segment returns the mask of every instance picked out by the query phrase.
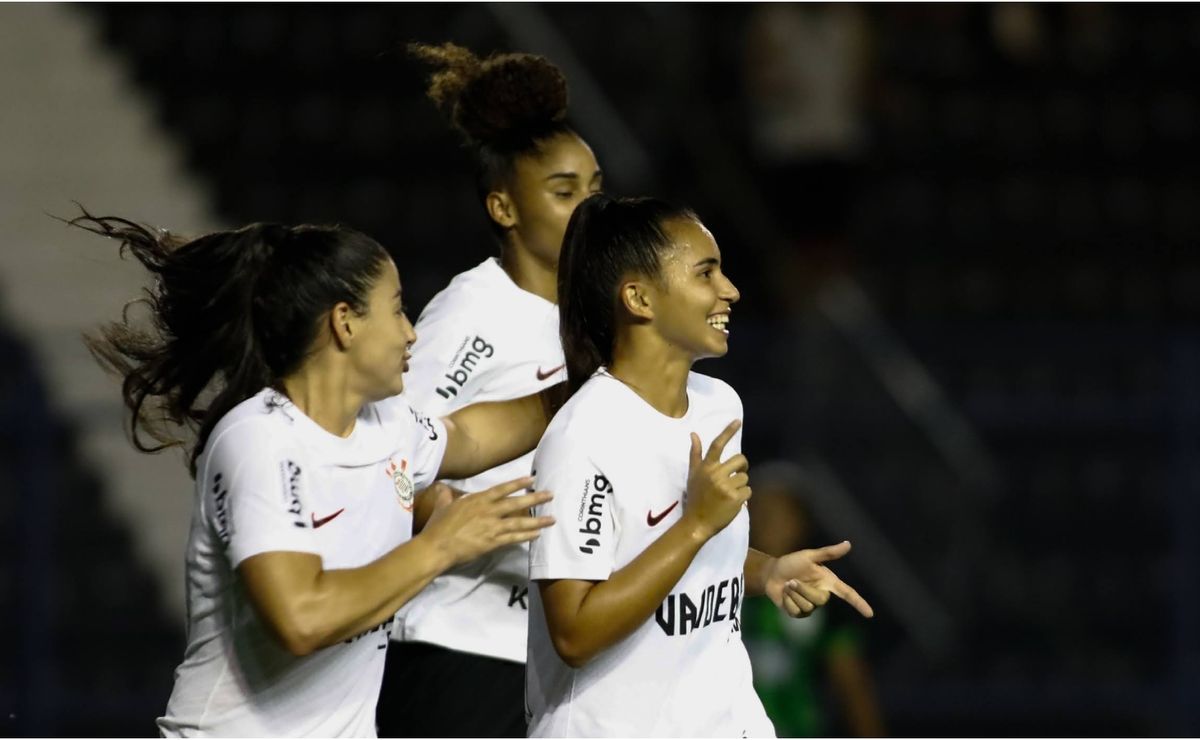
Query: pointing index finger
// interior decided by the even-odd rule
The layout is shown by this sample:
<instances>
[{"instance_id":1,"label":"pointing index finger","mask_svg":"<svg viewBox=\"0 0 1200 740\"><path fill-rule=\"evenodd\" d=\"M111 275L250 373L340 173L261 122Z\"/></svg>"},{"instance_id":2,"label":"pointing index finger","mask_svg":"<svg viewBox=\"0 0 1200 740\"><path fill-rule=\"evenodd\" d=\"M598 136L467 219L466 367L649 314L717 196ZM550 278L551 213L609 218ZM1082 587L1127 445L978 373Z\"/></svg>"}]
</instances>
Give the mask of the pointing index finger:
<instances>
[{"instance_id":1,"label":"pointing index finger","mask_svg":"<svg viewBox=\"0 0 1200 740\"><path fill-rule=\"evenodd\" d=\"M874 611L870 604L853 588L835 576L834 581L830 590L844 601L856 609L862 615L869 618L874 616Z\"/></svg>"},{"instance_id":2,"label":"pointing index finger","mask_svg":"<svg viewBox=\"0 0 1200 740\"><path fill-rule=\"evenodd\" d=\"M732 438L740 428L742 423L740 419L735 419L714 439L710 446L707 454L705 458L706 462L719 463L725 446Z\"/></svg>"}]
</instances>

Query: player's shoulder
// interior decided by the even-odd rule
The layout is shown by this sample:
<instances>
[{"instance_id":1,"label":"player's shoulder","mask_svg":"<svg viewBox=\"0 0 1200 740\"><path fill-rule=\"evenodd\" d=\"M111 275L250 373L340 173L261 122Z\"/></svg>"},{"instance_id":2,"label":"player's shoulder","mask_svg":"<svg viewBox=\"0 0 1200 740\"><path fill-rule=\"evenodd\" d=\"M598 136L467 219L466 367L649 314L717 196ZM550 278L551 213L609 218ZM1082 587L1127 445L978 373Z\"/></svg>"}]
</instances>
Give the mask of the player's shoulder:
<instances>
[{"instance_id":1,"label":"player's shoulder","mask_svg":"<svg viewBox=\"0 0 1200 740\"><path fill-rule=\"evenodd\" d=\"M290 402L283 395L272 389L266 388L235 406L220 419L209 434L204 454L207 459L218 457L227 460L242 460L268 456L273 451L278 451L288 447L294 421L289 414Z\"/></svg>"},{"instance_id":2,"label":"player's shoulder","mask_svg":"<svg viewBox=\"0 0 1200 740\"><path fill-rule=\"evenodd\" d=\"M493 313L489 309L489 301L504 289L504 282L499 278L504 276L503 271L493 258L489 258L474 267L454 276L446 286L431 299L419 317L419 322L439 321L453 316L460 319L471 317L484 319Z\"/></svg>"},{"instance_id":3,"label":"player's shoulder","mask_svg":"<svg viewBox=\"0 0 1200 740\"><path fill-rule=\"evenodd\" d=\"M468 353L476 354L469 359L471 370L479 362L492 358L498 346L509 347L519 340L529 329L513 319L512 305L516 300L506 289L504 283L512 284L498 264L490 259L472 269L459 274L426 305L415 325L418 337L414 352L418 365L435 360L437 366Z\"/></svg>"},{"instance_id":4,"label":"player's shoulder","mask_svg":"<svg viewBox=\"0 0 1200 740\"><path fill-rule=\"evenodd\" d=\"M612 430L627 416L628 397L619 381L599 372L583 384L554 416L546 434L579 443L588 442L611 437Z\"/></svg>"},{"instance_id":5,"label":"player's shoulder","mask_svg":"<svg viewBox=\"0 0 1200 740\"><path fill-rule=\"evenodd\" d=\"M692 371L688 376L687 386L691 396L707 406L718 407L716 408L726 407L742 409L742 402L740 396L734 388L724 380Z\"/></svg>"}]
</instances>

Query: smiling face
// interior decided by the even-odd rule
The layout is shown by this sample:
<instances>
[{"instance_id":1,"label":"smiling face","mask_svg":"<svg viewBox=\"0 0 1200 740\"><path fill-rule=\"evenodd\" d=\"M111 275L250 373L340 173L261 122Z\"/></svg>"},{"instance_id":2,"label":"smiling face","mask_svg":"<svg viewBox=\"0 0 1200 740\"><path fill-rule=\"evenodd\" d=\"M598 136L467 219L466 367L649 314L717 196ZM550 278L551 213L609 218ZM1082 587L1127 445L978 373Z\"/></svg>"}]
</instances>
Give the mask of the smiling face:
<instances>
[{"instance_id":1,"label":"smiling face","mask_svg":"<svg viewBox=\"0 0 1200 740\"><path fill-rule=\"evenodd\" d=\"M680 349L694 360L709 357L718 357L727 354L731 306L740 299L740 293L722 270L720 251L711 232L700 223L690 220L672 220L663 226L672 246L663 256L661 266L661 286L652 281L646 286L652 297L653 315L652 322L663 339Z\"/></svg>"},{"instance_id":2,"label":"smiling face","mask_svg":"<svg viewBox=\"0 0 1200 740\"><path fill-rule=\"evenodd\" d=\"M509 228L508 237L511 245L526 251L540 263L552 268L556 268L566 226L578 203L602 188L602 174L592 150L577 134L567 132L544 141L536 154L519 157L514 163L512 181L504 191L511 209L508 215L512 223L500 223Z\"/></svg>"},{"instance_id":3,"label":"smiling face","mask_svg":"<svg viewBox=\"0 0 1200 740\"><path fill-rule=\"evenodd\" d=\"M416 333L404 310L398 270L390 258L383 262L379 273L367 296L365 311L361 314L349 313L344 320L352 323L353 339L348 348L350 364L363 395L370 401L397 395L403 391L403 373L408 370L409 349L416 340Z\"/></svg>"}]
</instances>

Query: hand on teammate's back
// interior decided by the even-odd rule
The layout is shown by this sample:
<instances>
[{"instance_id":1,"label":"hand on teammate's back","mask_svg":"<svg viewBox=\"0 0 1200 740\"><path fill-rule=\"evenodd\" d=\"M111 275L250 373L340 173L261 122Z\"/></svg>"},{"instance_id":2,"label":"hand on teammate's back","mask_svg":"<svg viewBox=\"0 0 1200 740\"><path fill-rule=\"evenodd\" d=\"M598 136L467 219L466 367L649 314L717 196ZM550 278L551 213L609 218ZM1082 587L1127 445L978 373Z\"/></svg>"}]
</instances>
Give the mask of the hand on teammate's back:
<instances>
[{"instance_id":1,"label":"hand on teammate's back","mask_svg":"<svg viewBox=\"0 0 1200 740\"><path fill-rule=\"evenodd\" d=\"M421 536L430 538L447 552L456 564L464 563L505 545L529 541L535 538L541 530L553 524L555 519L551 516L533 517L529 512L531 507L547 502L554 496L546 490L517 496L509 495L532 485L533 477L524 477L495 486L479 493L457 498L434 512L425 526Z\"/></svg>"},{"instance_id":2,"label":"hand on teammate's back","mask_svg":"<svg viewBox=\"0 0 1200 740\"><path fill-rule=\"evenodd\" d=\"M714 439L705 455L701 458L701 441L694 432L691 436L691 446L687 490L683 518L698 528L702 535L707 539L719 532L734 519L751 496L748 473L748 459L740 453L725 460L720 459L725 447L741 426L741 420L734 420Z\"/></svg>"}]
</instances>

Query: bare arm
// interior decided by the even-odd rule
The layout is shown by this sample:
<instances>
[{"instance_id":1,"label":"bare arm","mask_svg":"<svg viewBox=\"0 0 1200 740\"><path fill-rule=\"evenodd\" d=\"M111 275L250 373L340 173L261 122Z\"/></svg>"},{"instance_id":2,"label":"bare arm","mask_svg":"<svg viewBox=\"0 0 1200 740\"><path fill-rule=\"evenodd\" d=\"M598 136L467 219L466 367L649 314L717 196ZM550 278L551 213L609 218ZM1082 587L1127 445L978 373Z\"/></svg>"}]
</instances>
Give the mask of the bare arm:
<instances>
[{"instance_id":1,"label":"bare arm","mask_svg":"<svg viewBox=\"0 0 1200 740\"><path fill-rule=\"evenodd\" d=\"M557 652L568 665L579 668L601 651L629 635L650 616L683 575L702 546L736 516L750 495L745 470L749 465L744 456L737 455L722 463L719 458L724 447L741 425L734 421L714 440L706 457L701 460L699 439L693 434L688 489L688 502L682 518L631 562L601 582L565 579L538 581L550 636Z\"/></svg>"},{"instance_id":2,"label":"bare arm","mask_svg":"<svg viewBox=\"0 0 1200 740\"><path fill-rule=\"evenodd\" d=\"M365 566L344 570L324 570L321 557L310 553L288 552L268 552L253 556L241 563L238 572L259 615L288 652L302 656L365 631L385 621L433 579L453 564L445 551L418 537L394 549L381 558Z\"/></svg>"},{"instance_id":3,"label":"bare arm","mask_svg":"<svg viewBox=\"0 0 1200 740\"><path fill-rule=\"evenodd\" d=\"M548 627L556 650L569 666L580 667L602 650L629 635L651 615L680 579L707 538L685 519L681 519L631 562L614 573L608 580L600 582L563 579L537 582L544 606Z\"/></svg>"},{"instance_id":4,"label":"bare arm","mask_svg":"<svg viewBox=\"0 0 1200 740\"><path fill-rule=\"evenodd\" d=\"M552 517L529 517L528 509L551 498L544 492L508 497L533 482L528 477L494 487L477 495L458 499L434 513L422 533L367 565L352 569L326 570L319 555L295 552L268 552L248 557L237 569L256 612L289 653L304 655L352 637L388 620L435 577L449 568L499 547L533 539L541 529L553 523Z\"/></svg>"},{"instance_id":5,"label":"bare arm","mask_svg":"<svg viewBox=\"0 0 1200 740\"><path fill-rule=\"evenodd\" d=\"M439 478L460 479L467 478L518 457L536 446L555 412L565 400L566 383L561 383L534 394L504 402L485 402L470 405L456 411L443 419L448 435L446 451L438 474Z\"/></svg>"}]
</instances>

